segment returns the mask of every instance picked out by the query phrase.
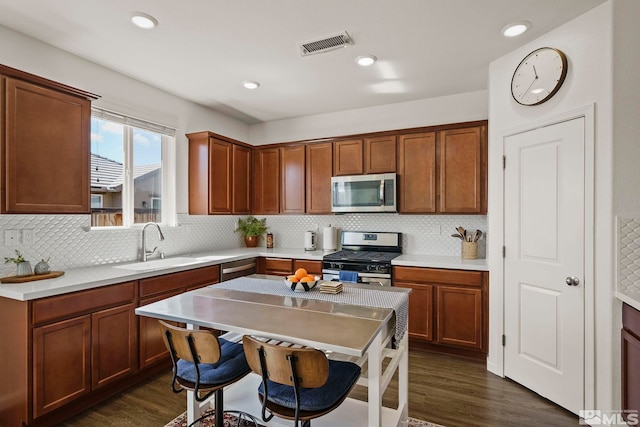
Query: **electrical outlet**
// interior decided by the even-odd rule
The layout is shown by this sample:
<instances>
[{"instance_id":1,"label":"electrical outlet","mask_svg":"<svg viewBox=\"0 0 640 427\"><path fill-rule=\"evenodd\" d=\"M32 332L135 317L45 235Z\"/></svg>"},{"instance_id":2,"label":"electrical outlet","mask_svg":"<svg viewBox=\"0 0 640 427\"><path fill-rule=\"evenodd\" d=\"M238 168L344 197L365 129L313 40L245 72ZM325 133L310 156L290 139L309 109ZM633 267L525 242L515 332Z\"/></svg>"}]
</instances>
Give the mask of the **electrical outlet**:
<instances>
[{"instance_id":1,"label":"electrical outlet","mask_svg":"<svg viewBox=\"0 0 640 427\"><path fill-rule=\"evenodd\" d=\"M35 240L34 230L32 229L24 229L22 230L21 231L21 241L23 245L28 246L33 245Z\"/></svg>"},{"instance_id":2,"label":"electrical outlet","mask_svg":"<svg viewBox=\"0 0 640 427\"><path fill-rule=\"evenodd\" d=\"M4 237L5 242L5 246L18 246L20 242L19 241L19 230L5 230Z\"/></svg>"}]
</instances>

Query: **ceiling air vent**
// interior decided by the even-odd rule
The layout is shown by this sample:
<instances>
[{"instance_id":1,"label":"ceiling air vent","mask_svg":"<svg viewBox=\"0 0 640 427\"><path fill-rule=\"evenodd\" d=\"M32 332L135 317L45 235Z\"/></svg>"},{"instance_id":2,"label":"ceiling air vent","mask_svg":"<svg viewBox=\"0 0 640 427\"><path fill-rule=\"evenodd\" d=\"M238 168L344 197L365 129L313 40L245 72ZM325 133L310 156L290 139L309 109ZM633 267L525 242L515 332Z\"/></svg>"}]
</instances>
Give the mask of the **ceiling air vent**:
<instances>
[{"instance_id":1,"label":"ceiling air vent","mask_svg":"<svg viewBox=\"0 0 640 427\"><path fill-rule=\"evenodd\" d=\"M346 31L344 33L319 40L307 42L300 45L301 56L305 56L327 52L336 49L349 46L353 44L353 41Z\"/></svg>"}]
</instances>

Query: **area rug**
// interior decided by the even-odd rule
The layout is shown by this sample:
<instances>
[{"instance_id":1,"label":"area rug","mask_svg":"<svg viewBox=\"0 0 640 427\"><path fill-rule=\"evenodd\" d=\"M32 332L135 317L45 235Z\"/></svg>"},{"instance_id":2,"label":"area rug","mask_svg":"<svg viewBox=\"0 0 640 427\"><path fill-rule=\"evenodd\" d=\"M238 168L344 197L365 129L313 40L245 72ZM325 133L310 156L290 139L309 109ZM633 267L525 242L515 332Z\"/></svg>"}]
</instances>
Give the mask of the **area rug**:
<instances>
[{"instance_id":1,"label":"area rug","mask_svg":"<svg viewBox=\"0 0 640 427\"><path fill-rule=\"evenodd\" d=\"M443 427L443 426L425 421L420 420L409 417L407 422L406 427ZM166 425L165 427L187 427L186 416L186 412L177 417ZM235 427L237 424L237 419L235 415L225 414L224 421L224 427ZM214 423L213 417L209 417L202 422L199 427L212 427ZM243 427L264 427L253 423L254 422L242 420L240 426ZM213 411L207 411L204 415ZM400 424L404 427L406 424Z\"/></svg>"}]
</instances>

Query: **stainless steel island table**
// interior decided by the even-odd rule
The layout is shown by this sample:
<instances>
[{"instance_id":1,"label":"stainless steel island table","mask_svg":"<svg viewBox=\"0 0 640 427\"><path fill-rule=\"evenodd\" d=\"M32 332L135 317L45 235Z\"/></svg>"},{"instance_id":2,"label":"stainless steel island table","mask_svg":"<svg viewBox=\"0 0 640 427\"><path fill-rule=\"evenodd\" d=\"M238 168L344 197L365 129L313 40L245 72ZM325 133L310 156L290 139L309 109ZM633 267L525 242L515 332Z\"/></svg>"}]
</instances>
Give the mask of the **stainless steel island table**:
<instances>
[{"instance_id":1,"label":"stainless steel island table","mask_svg":"<svg viewBox=\"0 0 640 427\"><path fill-rule=\"evenodd\" d=\"M405 334L393 345L396 328L396 314L393 309L342 303L341 300L350 301L349 294L369 292L360 286L346 287L343 294L333 295L330 302L316 299L320 295L290 292L282 285L283 292L274 295L265 287L258 285L280 283L282 278L256 275L255 281L249 282L243 278L177 295L136 309L138 315L186 323L188 328L208 327L226 331L238 338L245 334L321 349L337 358L354 360L362 366L367 361L367 366L359 383L368 387L368 403L349 398L338 410L314 421L315 426L396 426L407 416L408 380L407 338ZM260 410L256 389L260 379L256 374L229 387L225 394L225 407L243 410L259 416ZM398 408L382 407L382 396L396 369L398 373ZM385 288L390 294L375 294L408 301L408 291L400 288ZM190 422L198 416L200 407L188 392L188 417ZM266 426L286 425L274 418ZM243 281L236 284L247 290L233 289L234 281ZM385 357L390 359L384 370L382 361Z\"/></svg>"}]
</instances>

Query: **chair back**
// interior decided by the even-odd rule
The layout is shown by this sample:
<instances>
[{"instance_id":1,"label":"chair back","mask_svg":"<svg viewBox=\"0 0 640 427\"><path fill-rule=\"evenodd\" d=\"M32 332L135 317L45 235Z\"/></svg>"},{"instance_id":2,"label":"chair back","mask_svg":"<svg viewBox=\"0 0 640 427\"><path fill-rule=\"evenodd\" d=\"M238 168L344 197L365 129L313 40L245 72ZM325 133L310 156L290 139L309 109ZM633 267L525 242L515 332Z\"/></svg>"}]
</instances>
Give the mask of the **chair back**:
<instances>
[{"instance_id":1,"label":"chair back","mask_svg":"<svg viewBox=\"0 0 640 427\"><path fill-rule=\"evenodd\" d=\"M324 353L315 349L285 347L261 341L245 335L243 341L246 358L249 365L252 370L263 377L277 383L292 386L308 388L318 388L325 384L328 378L329 370L328 359ZM294 381L292 372L296 373L297 381ZM266 368L264 373L262 366Z\"/></svg>"},{"instance_id":2,"label":"chair back","mask_svg":"<svg viewBox=\"0 0 640 427\"><path fill-rule=\"evenodd\" d=\"M220 345L218 339L211 331L205 330L190 330L172 325L159 320L159 324L165 344L172 354L172 358L180 359L197 364L211 364L216 363L220 359L221 353Z\"/></svg>"}]
</instances>

